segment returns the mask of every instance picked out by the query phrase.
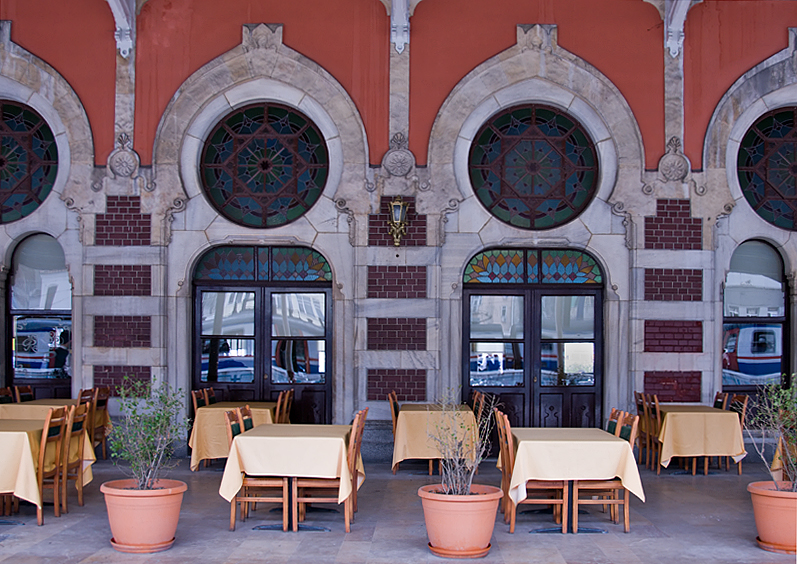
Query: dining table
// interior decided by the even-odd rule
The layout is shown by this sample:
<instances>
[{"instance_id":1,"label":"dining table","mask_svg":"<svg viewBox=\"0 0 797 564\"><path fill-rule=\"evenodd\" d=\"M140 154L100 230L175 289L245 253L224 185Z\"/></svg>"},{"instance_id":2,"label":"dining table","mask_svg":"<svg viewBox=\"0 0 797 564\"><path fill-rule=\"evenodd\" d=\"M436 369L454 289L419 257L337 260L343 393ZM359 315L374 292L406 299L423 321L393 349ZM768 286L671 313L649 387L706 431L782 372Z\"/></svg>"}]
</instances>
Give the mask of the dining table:
<instances>
[{"instance_id":1,"label":"dining table","mask_svg":"<svg viewBox=\"0 0 797 564\"><path fill-rule=\"evenodd\" d=\"M192 471L198 470L201 461L207 459L219 459L228 457L229 447L224 412L248 405L252 412L253 425L256 426L273 423L276 419L275 411L277 406L277 402L261 402L229 401L220 402L198 408L194 418L192 430L189 439L189 445L191 449L191 456L190 467Z\"/></svg>"},{"instance_id":2,"label":"dining table","mask_svg":"<svg viewBox=\"0 0 797 564\"><path fill-rule=\"evenodd\" d=\"M660 403L659 407L663 418L659 436L661 445L660 464L666 468L673 457L730 456L736 463L746 456L739 415L734 411L718 409L710 406L693 404L676 404Z\"/></svg>"},{"instance_id":3,"label":"dining table","mask_svg":"<svg viewBox=\"0 0 797 564\"><path fill-rule=\"evenodd\" d=\"M297 478L339 478L338 503L342 503L352 494L352 479L348 462L348 442L352 425L276 424L263 424L236 436L232 442L219 489L219 495L231 503L243 485L243 475ZM361 457L356 462L356 485L358 490L366 477ZM289 531L293 526L293 521L297 517L290 512Z\"/></svg>"},{"instance_id":4,"label":"dining table","mask_svg":"<svg viewBox=\"0 0 797 564\"><path fill-rule=\"evenodd\" d=\"M439 426L452 424L444 421L444 413L440 404L431 403L429 404L402 404L398 414L395 433L392 466L394 473L397 466L401 461L411 459L425 459L432 460L442 458L438 447L430 436ZM470 406L463 404L458 406L456 413L456 422L452 425L457 428L470 429L476 429L476 419Z\"/></svg>"},{"instance_id":5,"label":"dining table","mask_svg":"<svg viewBox=\"0 0 797 564\"><path fill-rule=\"evenodd\" d=\"M0 487L0 493L10 493L21 499L28 501L41 508L42 502L37 482L37 469L44 419L16 419L2 418L0 422ZM96 460L88 434L83 432L84 456L82 467L82 484L85 485L92 481L93 477L91 466ZM55 455L55 446L50 444L44 454L52 460Z\"/></svg>"},{"instance_id":6,"label":"dining table","mask_svg":"<svg viewBox=\"0 0 797 564\"><path fill-rule=\"evenodd\" d=\"M77 405L79 400L66 398L48 398L46 399L40 399L19 403L14 403L0 404L0 419L24 419L39 420L43 423L50 408L57 408L67 406ZM102 410L95 413L94 428L104 426L107 430L112 427L110 415L107 410Z\"/></svg>"},{"instance_id":7,"label":"dining table","mask_svg":"<svg viewBox=\"0 0 797 564\"><path fill-rule=\"evenodd\" d=\"M644 502L645 497L638 469L631 446L627 441L600 429L594 428L513 428L512 433L516 449L515 462L510 481L509 497L517 505L527 497L526 483L530 480L571 482L570 495L574 492L573 482L581 480L606 480L619 478L624 487ZM574 531L572 511L574 504L570 503L567 531Z\"/></svg>"}]
</instances>

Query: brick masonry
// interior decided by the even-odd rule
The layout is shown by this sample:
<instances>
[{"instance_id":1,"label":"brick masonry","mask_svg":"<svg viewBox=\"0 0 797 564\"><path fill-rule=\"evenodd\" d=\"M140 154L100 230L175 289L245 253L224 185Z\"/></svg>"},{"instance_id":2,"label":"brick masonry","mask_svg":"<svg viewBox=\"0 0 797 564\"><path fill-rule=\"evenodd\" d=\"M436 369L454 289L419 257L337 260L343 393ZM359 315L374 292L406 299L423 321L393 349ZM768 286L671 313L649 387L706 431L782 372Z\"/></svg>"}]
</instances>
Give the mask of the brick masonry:
<instances>
[{"instance_id":1,"label":"brick masonry","mask_svg":"<svg viewBox=\"0 0 797 564\"><path fill-rule=\"evenodd\" d=\"M657 204L657 212L655 217L645 217L645 249L680 250L702 250L702 224L701 219L691 217L691 205L689 199L658 199Z\"/></svg>"},{"instance_id":2,"label":"brick masonry","mask_svg":"<svg viewBox=\"0 0 797 564\"><path fill-rule=\"evenodd\" d=\"M106 201L106 212L96 216L96 228L95 243L99 246L148 246L151 242L151 221L150 214L142 214L140 210L140 196L114 196L108 195Z\"/></svg>"},{"instance_id":3,"label":"brick masonry","mask_svg":"<svg viewBox=\"0 0 797 564\"><path fill-rule=\"evenodd\" d=\"M697 371L674 372L658 371L645 372L644 381L644 393L656 394L660 402L699 402L701 398L701 372Z\"/></svg>"},{"instance_id":4,"label":"brick masonry","mask_svg":"<svg viewBox=\"0 0 797 564\"><path fill-rule=\"evenodd\" d=\"M151 296L151 283L152 278L150 265L94 265L94 296Z\"/></svg>"},{"instance_id":5,"label":"brick masonry","mask_svg":"<svg viewBox=\"0 0 797 564\"><path fill-rule=\"evenodd\" d=\"M151 317L147 316L94 316L94 346L99 347L138 348L151 346Z\"/></svg>"},{"instance_id":6,"label":"brick masonry","mask_svg":"<svg viewBox=\"0 0 797 564\"><path fill-rule=\"evenodd\" d=\"M703 353L703 321L655 320L645 320L644 327L644 352L653 352Z\"/></svg>"},{"instance_id":7,"label":"brick masonry","mask_svg":"<svg viewBox=\"0 0 797 564\"><path fill-rule=\"evenodd\" d=\"M425 266L368 266L368 298L383 298L398 299L427 298L427 270Z\"/></svg>"},{"instance_id":8,"label":"brick masonry","mask_svg":"<svg viewBox=\"0 0 797 564\"><path fill-rule=\"evenodd\" d=\"M426 370L422 369L367 369L367 396L369 401L383 401L387 399L387 395L390 391L395 390L399 401L424 401L426 397Z\"/></svg>"},{"instance_id":9,"label":"brick masonry","mask_svg":"<svg viewBox=\"0 0 797 564\"><path fill-rule=\"evenodd\" d=\"M645 278L644 282L645 294L645 300L652 301L702 301L702 287L703 281L702 270L696 269L645 269Z\"/></svg>"},{"instance_id":10,"label":"brick masonry","mask_svg":"<svg viewBox=\"0 0 797 564\"><path fill-rule=\"evenodd\" d=\"M368 246L394 246L394 241L389 232L388 220L389 216L389 202L393 200L394 196L382 196L380 203L380 214L369 214L368 237ZM418 215L415 211L415 197L411 196L401 197L406 202L408 202L406 234L401 237L400 246L425 246L427 242L427 226L426 215Z\"/></svg>"},{"instance_id":11,"label":"brick masonry","mask_svg":"<svg viewBox=\"0 0 797 564\"><path fill-rule=\"evenodd\" d=\"M93 381L95 387L102 386L110 386L113 395L116 395L116 387L122 384L124 377L127 376L135 380L139 380L149 382L151 378L151 370L149 366L123 366L101 365L95 365L93 368L94 377Z\"/></svg>"},{"instance_id":12,"label":"brick masonry","mask_svg":"<svg viewBox=\"0 0 797 564\"><path fill-rule=\"evenodd\" d=\"M367 318L367 350L427 350L426 318Z\"/></svg>"}]
</instances>

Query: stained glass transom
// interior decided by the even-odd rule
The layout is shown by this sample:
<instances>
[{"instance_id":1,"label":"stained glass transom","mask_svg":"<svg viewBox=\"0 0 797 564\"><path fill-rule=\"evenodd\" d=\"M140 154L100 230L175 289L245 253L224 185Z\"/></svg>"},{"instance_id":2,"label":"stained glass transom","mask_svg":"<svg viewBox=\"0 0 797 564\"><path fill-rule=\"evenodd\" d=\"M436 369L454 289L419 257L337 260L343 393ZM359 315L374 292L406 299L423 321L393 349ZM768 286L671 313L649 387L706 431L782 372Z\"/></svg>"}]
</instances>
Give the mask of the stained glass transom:
<instances>
[{"instance_id":1,"label":"stained glass transom","mask_svg":"<svg viewBox=\"0 0 797 564\"><path fill-rule=\"evenodd\" d=\"M602 277L600 269L594 259L582 252L569 250L542 250L541 255L541 271L542 277L541 282L546 283L602 284Z\"/></svg>"},{"instance_id":2,"label":"stained glass transom","mask_svg":"<svg viewBox=\"0 0 797 564\"><path fill-rule=\"evenodd\" d=\"M319 253L306 247L266 247L226 246L215 248L207 252L199 261L195 270L194 280L203 280L246 281L250 280L267 281L281 281L302 282L331 281L331 270L327 260Z\"/></svg>"},{"instance_id":3,"label":"stained glass transom","mask_svg":"<svg viewBox=\"0 0 797 564\"><path fill-rule=\"evenodd\" d=\"M797 230L797 129L795 128L797 107L777 109L764 115L751 127L741 141L737 162L737 174L743 194L748 203L758 215L771 224L789 230Z\"/></svg>"},{"instance_id":4,"label":"stained glass transom","mask_svg":"<svg viewBox=\"0 0 797 564\"><path fill-rule=\"evenodd\" d=\"M254 251L253 247L217 247L208 252L201 258L195 271L195 279L235 281L234 280L255 280Z\"/></svg>"},{"instance_id":5,"label":"stained glass transom","mask_svg":"<svg viewBox=\"0 0 797 564\"><path fill-rule=\"evenodd\" d=\"M328 262L317 252L311 249L298 247L272 248L271 272L273 280L294 281L331 281L331 271Z\"/></svg>"},{"instance_id":6,"label":"stained glass transom","mask_svg":"<svg viewBox=\"0 0 797 564\"><path fill-rule=\"evenodd\" d=\"M55 138L50 128L41 116L29 107L12 102L0 100L0 224L6 224L28 216L40 206L52 190L57 174L58 156Z\"/></svg>"},{"instance_id":7,"label":"stained glass transom","mask_svg":"<svg viewBox=\"0 0 797 564\"><path fill-rule=\"evenodd\" d=\"M262 228L275 227L290 223L305 214L319 198L327 180L329 164L327 147L321 132L310 119L294 109L271 103L260 103L236 110L218 123L206 140L201 161L201 178L211 203L224 217L240 225Z\"/></svg>"},{"instance_id":8,"label":"stained glass transom","mask_svg":"<svg viewBox=\"0 0 797 564\"><path fill-rule=\"evenodd\" d=\"M525 281L523 250L506 249L508 250L492 250L483 252L472 258L465 269L464 282L497 283L521 283Z\"/></svg>"},{"instance_id":9,"label":"stained glass transom","mask_svg":"<svg viewBox=\"0 0 797 564\"><path fill-rule=\"evenodd\" d=\"M507 283L586 284L602 284L602 273L595 259L585 253L574 250L547 250L495 249L482 252L473 257L466 267L463 278L463 283Z\"/></svg>"},{"instance_id":10,"label":"stained glass transom","mask_svg":"<svg viewBox=\"0 0 797 564\"><path fill-rule=\"evenodd\" d=\"M538 105L525 105L508 109L494 116L479 130L471 146L469 161L469 171L473 189L479 200L497 219L516 227L533 230L549 229L568 222L583 212L596 193L598 174L598 161L594 145L586 131L576 120L554 108Z\"/></svg>"}]
</instances>

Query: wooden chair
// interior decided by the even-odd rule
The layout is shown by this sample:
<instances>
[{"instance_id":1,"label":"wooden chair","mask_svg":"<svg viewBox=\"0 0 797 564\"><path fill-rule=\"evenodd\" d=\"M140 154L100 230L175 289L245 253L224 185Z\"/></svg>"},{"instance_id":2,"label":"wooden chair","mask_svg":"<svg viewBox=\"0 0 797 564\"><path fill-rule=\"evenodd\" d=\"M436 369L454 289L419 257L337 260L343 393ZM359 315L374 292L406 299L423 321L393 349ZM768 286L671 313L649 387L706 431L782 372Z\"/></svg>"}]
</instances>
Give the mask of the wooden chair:
<instances>
[{"instance_id":1,"label":"wooden chair","mask_svg":"<svg viewBox=\"0 0 797 564\"><path fill-rule=\"evenodd\" d=\"M392 432L395 441L396 430L397 426L398 416L400 408L397 397L397 392L393 390L388 393L388 400L391 413L392 425ZM392 469L394 476L398 469L398 463Z\"/></svg>"},{"instance_id":2,"label":"wooden chair","mask_svg":"<svg viewBox=\"0 0 797 564\"><path fill-rule=\"evenodd\" d=\"M499 508L504 515L504 522L509 524L509 512L507 504L512 503L509 492L513 468L509 466L509 456L505 453L507 442L505 435L505 426L503 420L504 414L496 407L493 408L496 425L496 429L499 442L499 452L501 460L501 487L503 495Z\"/></svg>"},{"instance_id":3,"label":"wooden chair","mask_svg":"<svg viewBox=\"0 0 797 564\"><path fill-rule=\"evenodd\" d=\"M14 396L9 386L4 388L0 388L0 404L10 403L14 403Z\"/></svg>"},{"instance_id":4,"label":"wooden chair","mask_svg":"<svg viewBox=\"0 0 797 564\"><path fill-rule=\"evenodd\" d=\"M657 395L653 394L645 394L645 406L648 426L647 429L649 446L648 459L648 467L652 469L650 465L655 462L656 466L657 475L660 475L661 463L661 443L659 439L659 433L661 429L662 418Z\"/></svg>"},{"instance_id":5,"label":"wooden chair","mask_svg":"<svg viewBox=\"0 0 797 564\"><path fill-rule=\"evenodd\" d=\"M634 391L634 395L636 408L639 419L639 431L637 437L638 454L637 459L638 464L642 464L647 459L650 447L649 443L649 439L647 431L648 426L644 394L641 392ZM643 459L643 450L645 457ZM649 463L646 463L649 467Z\"/></svg>"},{"instance_id":6,"label":"wooden chair","mask_svg":"<svg viewBox=\"0 0 797 564\"><path fill-rule=\"evenodd\" d=\"M18 403L30 401L34 401L34 394L31 386L27 385L25 386L15 386L15 392L16 400Z\"/></svg>"},{"instance_id":7,"label":"wooden chair","mask_svg":"<svg viewBox=\"0 0 797 564\"><path fill-rule=\"evenodd\" d=\"M723 410L727 409L728 401L730 394L725 393L717 391L714 398L713 407L717 409L721 409Z\"/></svg>"},{"instance_id":8,"label":"wooden chair","mask_svg":"<svg viewBox=\"0 0 797 564\"><path fill-rule=\"evenodd\" d=\"M620 427L619 423L624 417L626 413L615 408L612 408L610 415L607 421L606 431L612 435L619 436L620 431Z\"/></svg>"},{"instance_id":9,"label":"wooden chair","mask_svg":"<svg viewBox=\"0 0 797 564\"><path fill-rule=\"evenodd\" d=\"M340 486L340 478L314 478L298 477L293 480L293 514L299 518L294 520L293 527L294 531L298 530L298 521L304 518L304 504L311 503L338 503L338 493ZM353 518L356 495L357 475L357 464L360 454L360 449L367 408L357 413L352 424L352 429L349 439L347 457L348 467L352 482L352 491L344 502L344 516L345 530L348 534L351 530L350 523ZM315 491L319 496L312 495Z\"/></svg>"},{"instance_id":10,"label":"wooden chair","mask_svg":"<svg viewBox=\"0 0 797 564\"><path fill-rule=\"evenodd\" d=\"M292 407L295 391L294 389L289 389L286 393L283 401L282 412L279 423L287 424L290 423L290 415Z\"/></svg>"},{"instance_id":11,"label":"wooden chair","mask_svg":"<svg viewBox=\"0 0 797 564\"><path fill-rule=\"evenodd\" d=\"M280 423L280 417L282 410L282 405L285 400L285 391L280 391L278 395L276 408L275 406L273 423L278 424Z\"/></svg>"},{"instance_id":12,"label":"wooden chair","mask_svg":"<svg viewBox=\"0 0 797 564\"><path fill-rule=\"evenodd\" d=\"M744 432L744 426L746 418L746 411L748 404L749 396L744 394L735 394L730 397L728 403L728 409L737 413L739 417L742 432ZM742 475L742 461L741 459L736 463L738 475ZM729 467L730 461L730 457L726 457L725 459L726 471Z\"/></svg>"},{"instance_id":13,"label":"wooden chair","mask_svg":"<svg viewBox=\"0 0 797 564\"><path fill-rule=\"evenodd\" d=\"M236 504L240 504L240 519L243 523L248 516L250 503L263 502L282 504L282 518L283 532L288 530L289 490L287 477L270 477L250 476L243 473L243 480L242 487L231 502L230 515L230 530L235 531L235 512ZM229 446L231 446L235 436L241 434L242 428L239 418L239 409L225 411L225 421ZM278 497L275 490L279 490L282 494ZM270 492L274 492L270 495L266 495Z\"/></svg>"},{"instance_id":14,"label":"wooden chair","mask_svg":"<svg viewBox=\"0 0 797 564\"><path fill-rule=\"evenodd\" d=\"M252 411L248 404L237 409L239 422L241 423L241 432L245 432L250 430L254 427Z\"/></svg>"},{"instance_id":15,"label":"wooden chair","mask_svg":"<svg viewBox=\"0 0 797 564\"><path fill-rule=\"evenodd\" d=\"M484 393L480 391L474 391L473 396L473 404L472 408L477 422L480 421L483 414L486 397Z\"/></svg>"},{"instance_id":16,"label":"wooden chair","mask_svg":"<svg viewBox=\"0 0 797 564\"><path fill-rule=\"evenodd\" d=\"M89 412L85 424L85 429L90 441L93 441L96 418L95 414L96 408L96 390L92 388L87 389L82 389L79 394L78 399L78 405L88 403L89 405Z\"/></svg>"},{"instance_id":17,"label":"wooden chair","mask_svg":"<svg viewBox=\"0 0 797 564\"><path fill-rule=\"evenodd\" d=\"M623 516L624 532L630 532L630 493L623 485L619 477L608 480L578 480L574 481L573 533L578 531L578 505L608 505L612 508L611 515L611 520L617 524L619 517L619 506L623 505ZM622 424L618 426L619 431L617 435L626 440L633 446L637 436L639 419L638 415L625 414L622 420ZM588 497L581 499L580 494L585 493Z\"/></svg>"},{"instance_id":18,"label":"wooden chair","mask_svg":"<svg viewBox=\"0 0 797 564\"><path fill-rule=\"evenodd\" d=\"M68 407L49 408L44 424L38 457L37 482L40 496L43 505L44 489L53 489L55 517L60 517L61 502L59 498L63 456L62 451L68 412ZM37 507L37 522L40 527L44 522L43 511L42 507Z\"/></svg>"},{"instance_id":19,"label":"wooden chair","mask_svg":"<svg viewBox=\"0 0 797 564\"><path fill-rule=\"evenodd\" d=\"M200 390L191 390L191 396L194 412L194 416L196 416L198 408L206 406L206 397L204 391L200 389Z\"/></svg>"},{"instance_id":20,"label":"wooden chair","mask_svg":"<svg viewBox=\"0 0 797 564\"><path fill-rule=\"evenodd\" d=\"M78 495L78 506L83 506L83 486L84 432L87 431L91 403L87 402L70 407L64 435L61 487L62 508L64 513L68 513L68 504L67 487L70 480L75 480Z\"/></svg>"},{"instance_id":21,"label":"wooden chair","mask_svg":"<svg viewBox=\"0 0 797 564\"><path fill-rule=\"evenodd\" d=\"M204 388L203 390L205 402L205 405L212 405L217 403L216 393L212 387Z\"/></svg>"},{"instance_id":22,"label":"wooden chair","mask_svg":"<svg viewBox=\"0 0 797 564\"><path fill-rule=\"evenodd\" d=\"M567 532L567 524L569 485L567 480L557 481L530 480L526 482L527 497L517 504L551 505L555 506L554 515L555 522L561 522L563 534ZM507 414L502 414L501 418L504 426L502 460L502 466L506 464L510 479L515 460L515 451L513 437L509 420ZM511 499L505 506L509 513L510 533L514 533L517 508Z\"/></svg>"},{"instance_id":23,"label":"wooden chair","mask_svg":"<svg viewBox=\"0 0 797 564\"><path fill-rule=\"evenodd\" d=\"M716 391L713 406L716 409L726 410L727 408L730 394L724 393L720 391ZM707 456L704 459L704 474L708 475L708 469L711 464L711 457ZM718 468L722 468L723 457L719 456L717 458ZM693 467L696 464L696 459L693 459ZM693 476L695 473L695 469L693 468Z\"/></svg>"},{"instance_id":24,"label":"wooden chair","mask_svg":"<svg viewBox=\"0 0 797 564\"><path fill-rule=\"evenodd\" d=\"M97 421L102 421L104 422L108 420L108 403L110 396L110 387L96 387L94 403L94 425L93 440L92 444L94 448L101 445L103 459L107 459L107 436L110 431L106 423L98 424Z\"/></svg>"}]
</instances>

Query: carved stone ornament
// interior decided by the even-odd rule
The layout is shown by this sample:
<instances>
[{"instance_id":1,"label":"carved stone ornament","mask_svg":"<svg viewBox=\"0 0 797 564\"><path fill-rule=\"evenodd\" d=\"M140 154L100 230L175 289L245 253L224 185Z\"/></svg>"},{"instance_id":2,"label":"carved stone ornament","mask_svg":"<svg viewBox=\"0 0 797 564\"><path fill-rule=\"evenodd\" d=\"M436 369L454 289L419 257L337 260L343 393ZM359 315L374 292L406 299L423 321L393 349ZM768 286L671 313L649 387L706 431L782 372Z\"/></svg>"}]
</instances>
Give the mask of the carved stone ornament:
<instances>
[{"instance_id":1,"label":"carved stone ornament","mask_svg":"<svg viewBox=\"0 0 797 564\"><path fill-rule=\"evenodd\" d=\"M132 148L132 141L127 133L121 133L116 140L114 149L108 157L105 177L92 185L92 189L97 192L101 191L110 182L116 182L129 180L134 182L138 187L148 191L154 191L154 182L147 182L139 173L140 163L140 159L138 155Z\"/></svg>"},{"instance_id":2,"label":"carved stone ornament","mask_svg":"<svg viewBox=\"0 0 797 564\"><path fill-rule=\"evenodd\" d=\"M396 133L390 141L390 148L383 157L382 164L383 169L393 176L402 177L406 176L415 166L415 158L412 152L408 148L408 142L405 136L401 133Z\"/></svg>"},{"instance_id":3,"label":"carved stone ornament","mask_svg":"<svg viewBox=\"0 0 797 564\"><path fill-rule=\"evenodd\" d=\"M666 180L683 182L689 172L689 163L685 156L680 151L681 141L676 137L672 137L667 144L667 153L660 159L658 167L660 173Z\"/></svg>"},{"instance_id":4,"label":"carved stone ornament","mask_svg":"<svg viewBox=\"0 0 797 564\"><path fill-rule=\"evenodd\" d=\"M244 50L248 52L260 49L276 49L283 44L283 33L282 24L264 24L244 24L243 29L242 44Z\"/></svg>"},{"instance_id":5,"label":"carved stone ornament","mask_svg":"<svg viewBox=\"0 0 797 564\"><path fill-rule=\"evenodd\" d=\"M521 24L517 26L517 43L523 52L530 49L551 53L558 43L558 33L557 26L552 24Z\"/></svg>"}]
</instances>

